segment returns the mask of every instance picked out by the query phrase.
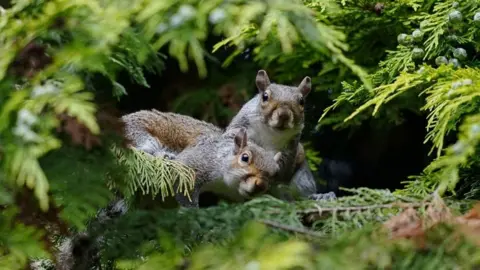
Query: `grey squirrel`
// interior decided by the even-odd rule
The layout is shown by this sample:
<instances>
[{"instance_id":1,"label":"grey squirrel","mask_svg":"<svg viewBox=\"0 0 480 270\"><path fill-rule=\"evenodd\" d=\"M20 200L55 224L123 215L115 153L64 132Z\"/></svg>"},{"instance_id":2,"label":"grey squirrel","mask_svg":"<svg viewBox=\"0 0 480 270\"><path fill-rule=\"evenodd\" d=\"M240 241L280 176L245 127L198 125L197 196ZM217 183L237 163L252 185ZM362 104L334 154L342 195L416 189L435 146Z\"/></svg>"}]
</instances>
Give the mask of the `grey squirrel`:
<instances>
[{"instance_id":1,"label":"grey squirrel","mask_svg":"<svg viewBox=\"0 0 480 270\"><path fill-rule=\"evenodd\" d=\"M196 175L195 186L191 195L191 203L182 193L178 193L176 197L180 204L184 206L189 206L198 207L198 198L201 191L208 190L220 190L231 199L235 201L240 201L265 192L271 184L270 180L276 176L280 168L278 163L282 156L282 153L265 150L249 140L245 129L241 127L233 137L223 135L217 136L208 135L199 137L195 145L187 148L178 154L175 159L193 169Z\"/></svg>"}]
</instances>

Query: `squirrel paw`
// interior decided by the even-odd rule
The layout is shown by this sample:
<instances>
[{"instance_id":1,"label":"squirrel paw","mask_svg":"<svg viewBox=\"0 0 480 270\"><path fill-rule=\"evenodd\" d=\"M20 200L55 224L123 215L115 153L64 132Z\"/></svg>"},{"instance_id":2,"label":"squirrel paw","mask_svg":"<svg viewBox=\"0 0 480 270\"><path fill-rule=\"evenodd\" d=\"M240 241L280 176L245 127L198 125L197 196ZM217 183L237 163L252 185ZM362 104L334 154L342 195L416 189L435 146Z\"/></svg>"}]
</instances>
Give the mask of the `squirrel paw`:
<instances>
[{"instance_id":1,"label":"squirrel paw","mask_svg":"<svg viewBox=\"0 0 480 270\"><path fill-rule=\"evenodd\" d=\"M334 192L329 192L327 193L323 193L313 194L309 196L309 199L318 201L331 200L335 200L336 198L336 196Z\"/></svg>"},{"instance_id":2,"label":"squirrel paw","mask_svg":"<svg viewBox=\"0 0 480 270\"><path fill-rule=\"evenodd\" d=\"M171 160L174 160L176 156L173 154L169 153L165 153L163 156L163 158Z\"/></svg>"},{"instance_id":3,"label":"squirrel paw","mask_svg":"<svg viewBox=\"0 0 480 270\"><path fill-rule=\"evenodd\" d=\"M171 160L175 159L176 155L172 153L166 152L155 152L153 155L156 157L160 157L166 159Z\"/></svg>"}]
</instances>

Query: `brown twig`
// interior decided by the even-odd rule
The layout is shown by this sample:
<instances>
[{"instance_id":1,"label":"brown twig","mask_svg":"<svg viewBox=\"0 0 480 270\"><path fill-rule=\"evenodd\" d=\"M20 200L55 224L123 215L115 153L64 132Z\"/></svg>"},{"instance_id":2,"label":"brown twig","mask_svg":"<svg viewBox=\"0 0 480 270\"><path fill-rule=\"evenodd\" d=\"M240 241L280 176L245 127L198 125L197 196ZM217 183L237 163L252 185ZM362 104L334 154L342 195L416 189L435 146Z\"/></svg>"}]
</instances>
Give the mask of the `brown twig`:
<instances>
[{"instance_id":1,"label":"brown twig","mask_svg":"<svg viewBox=\"0 0 480 270\"><path fill-rule=\"evenodd\" d=\"M351 211L363 211L376 209L387 208L392 208L396 207L403 208L407 208L411 207L416 208L432 204L428 202L416 203L400 203L396 202L396 203L385 204L375 205L361 206L343 207L339 207L323 208L319 206L315 209L306 209L308 210L299 211L299 214L313 214L317 213L321 215L324 212L328 212Z\"/></svg>"}]
</instances>

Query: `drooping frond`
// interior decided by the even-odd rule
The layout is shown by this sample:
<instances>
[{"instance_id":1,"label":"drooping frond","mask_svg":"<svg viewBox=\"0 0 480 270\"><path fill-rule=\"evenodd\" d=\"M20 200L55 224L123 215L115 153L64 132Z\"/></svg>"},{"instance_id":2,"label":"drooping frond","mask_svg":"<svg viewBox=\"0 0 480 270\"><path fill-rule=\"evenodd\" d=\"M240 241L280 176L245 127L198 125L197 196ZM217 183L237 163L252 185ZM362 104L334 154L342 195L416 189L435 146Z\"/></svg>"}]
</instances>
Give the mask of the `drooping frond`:
<instances>
[{"instance_id":1,"label":"drooping frond","mask_svg":"<svg viewBox=\"0 0 480 270\"><path fill-rule=\"evenodd\" d=\"M149 194L153 197L160 195L163 199L168 196L174 196L178 191L189 196L188 192L193 188L195 177L195 172L190 168L177 161L154 157L139 150L132 148L126 150L122 150L114 145L112 149L116 155L119 163L125 165L128 171L128 175L126 178L127 194L132 195L139 190L144 194ZM177 186L176 190L173 186Z\"/></svg>"}]
</instances>

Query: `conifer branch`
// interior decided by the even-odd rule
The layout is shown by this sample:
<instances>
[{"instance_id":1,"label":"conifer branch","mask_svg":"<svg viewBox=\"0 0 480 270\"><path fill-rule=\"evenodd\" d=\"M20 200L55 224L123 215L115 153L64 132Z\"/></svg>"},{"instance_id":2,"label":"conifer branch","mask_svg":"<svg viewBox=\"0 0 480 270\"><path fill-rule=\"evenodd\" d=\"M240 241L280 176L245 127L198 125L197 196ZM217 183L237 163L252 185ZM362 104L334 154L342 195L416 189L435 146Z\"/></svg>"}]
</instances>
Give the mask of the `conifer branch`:
<instances>
[{"instance_id":1,"label":"conifer branch","mask_svg":"<svg viewBox=\"0 0 480 270\"><path fill-rule=\"evenodd\" d=\"M359 206L339 207L334 207L328 208L322 207L318 204L316 209L308 209L299 211L299 214L317 214L321 216L322 213L341 212L348 212L365 211L379 209L402 208L418 208L430 205L432 203L428 202L416 203L411 203L395 202L395 203L372 205Z\"/></svg>"},{"instance_id":2,"label":"conifer branch","mask_svg":"<svg viewBox=\"0 0 480 270\"><path fill-rule=\"evenodd\" d=\"M269 226L272 227L291 232L302 234L310 237L319 238L326 238L326 236L325 235L305 228L301 228L282 224L273 221L265 220L258 220L259 222Z\"/></svg>"}]
</instances>

